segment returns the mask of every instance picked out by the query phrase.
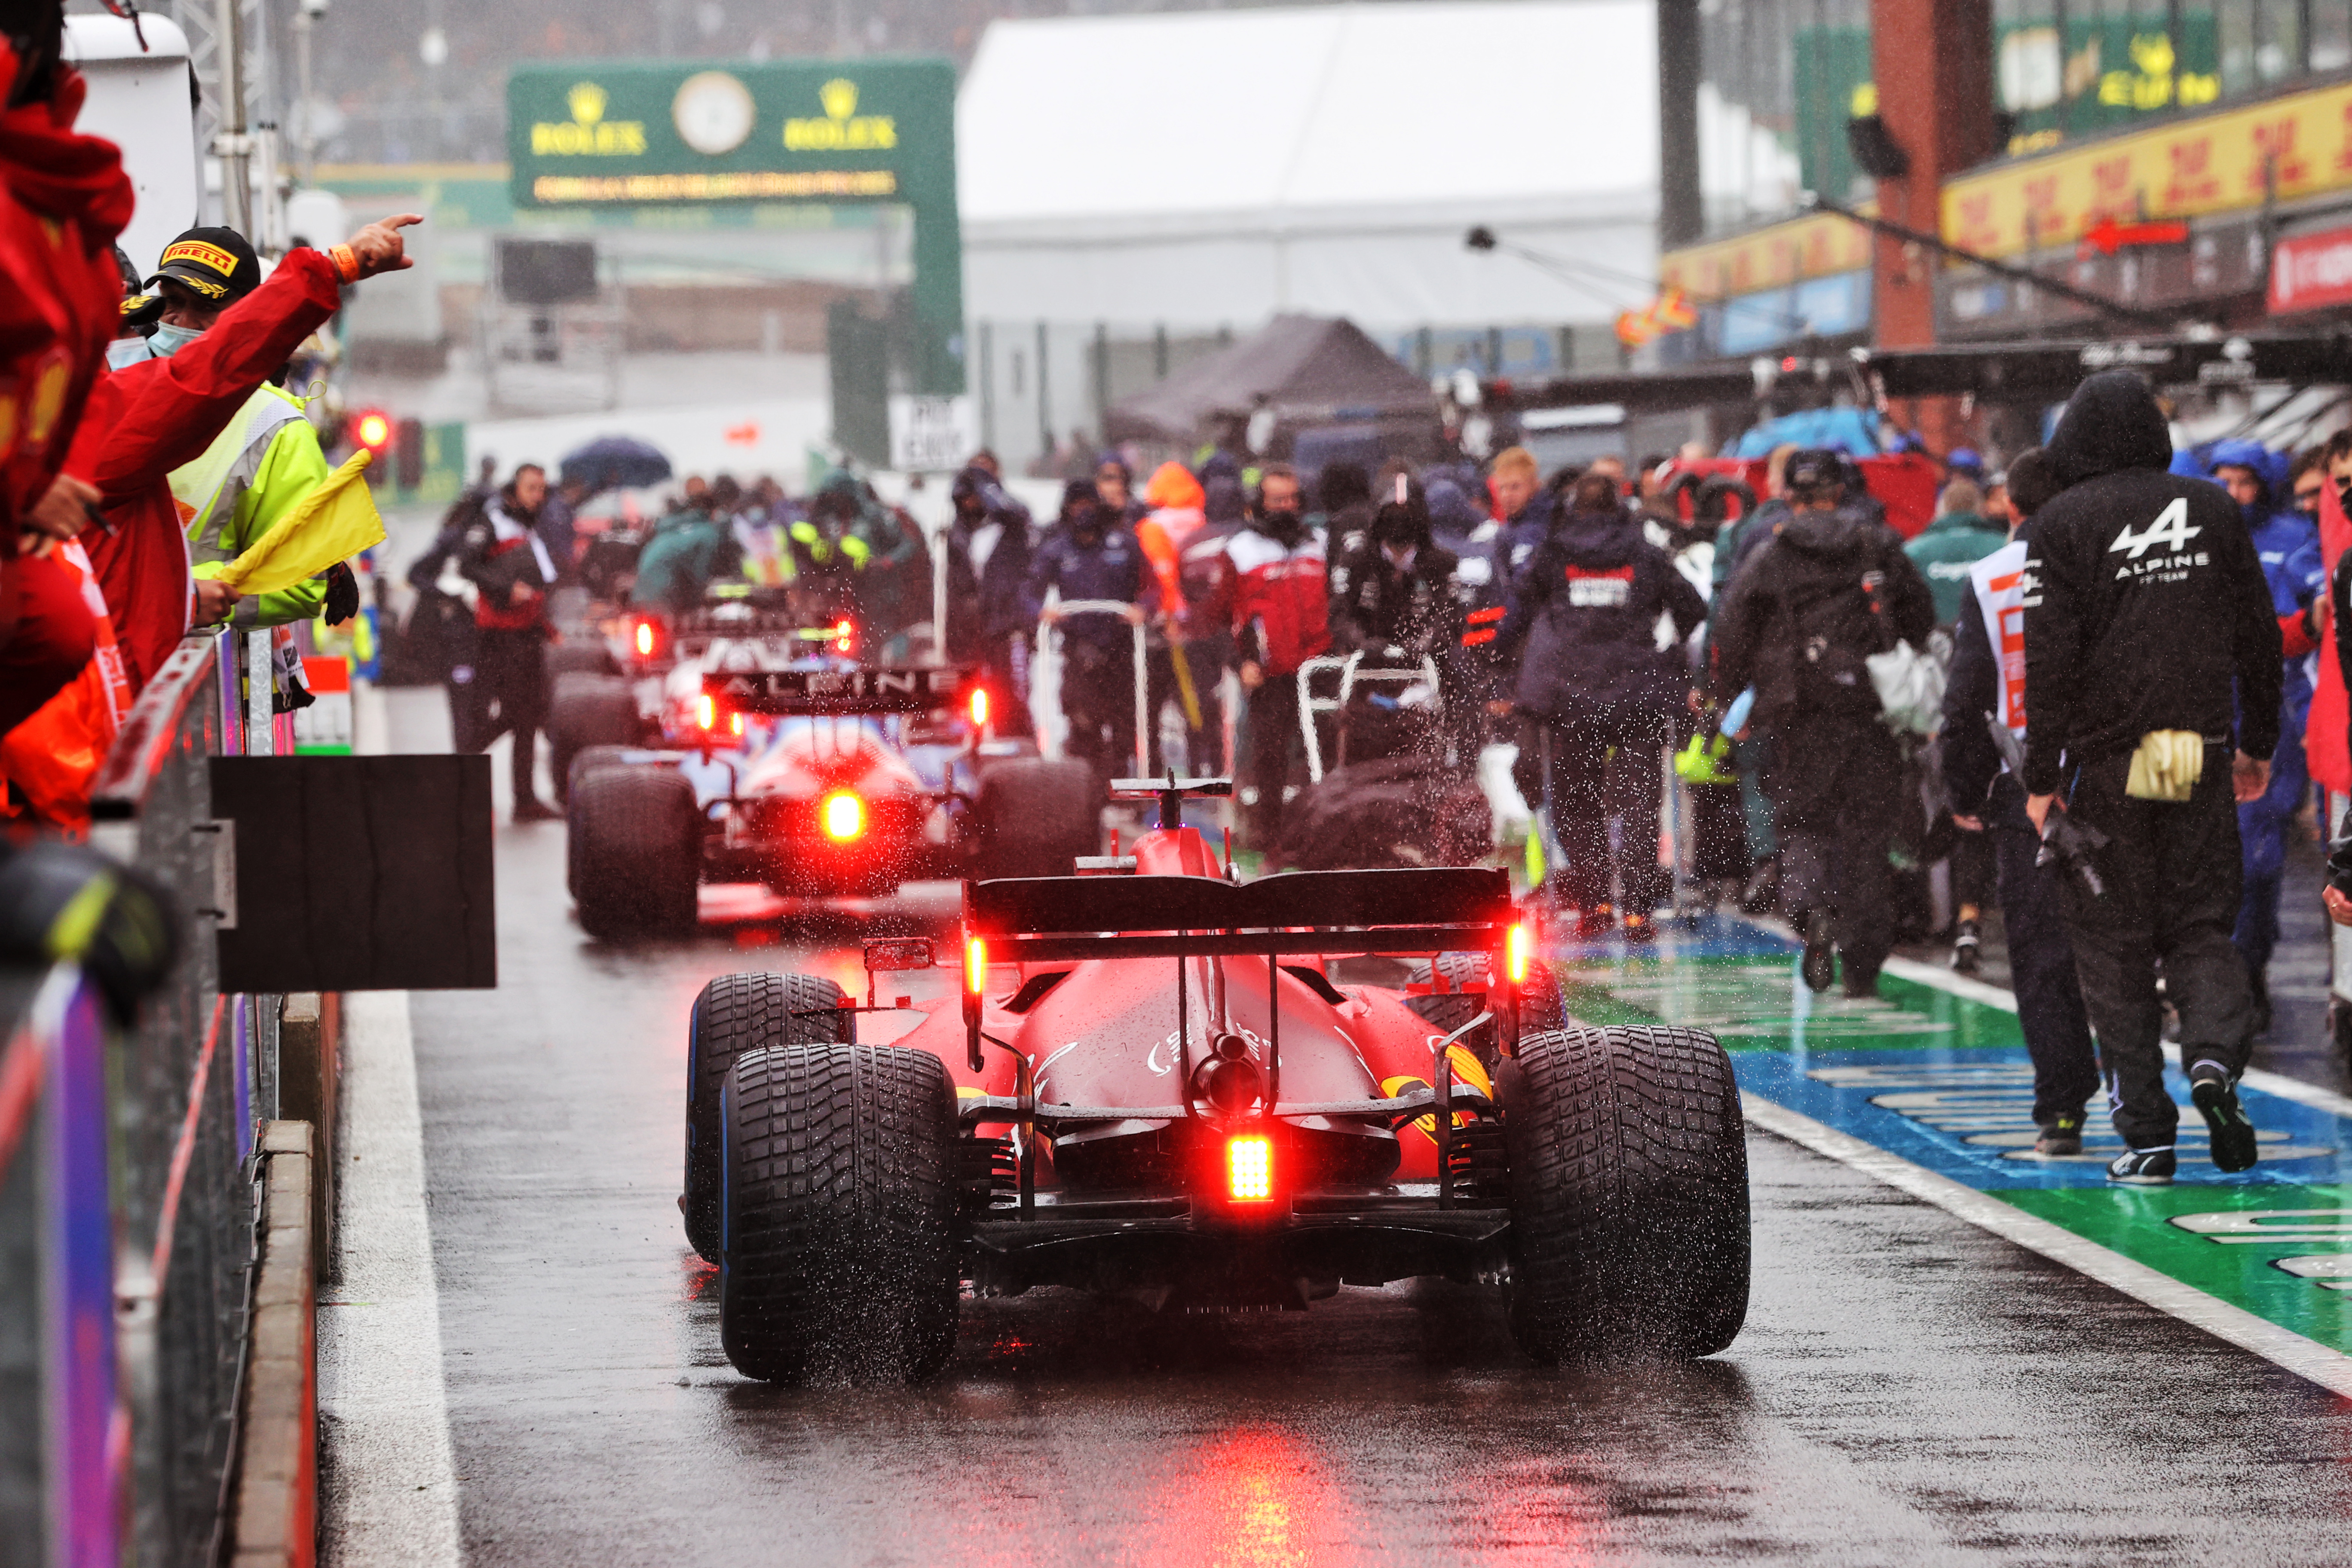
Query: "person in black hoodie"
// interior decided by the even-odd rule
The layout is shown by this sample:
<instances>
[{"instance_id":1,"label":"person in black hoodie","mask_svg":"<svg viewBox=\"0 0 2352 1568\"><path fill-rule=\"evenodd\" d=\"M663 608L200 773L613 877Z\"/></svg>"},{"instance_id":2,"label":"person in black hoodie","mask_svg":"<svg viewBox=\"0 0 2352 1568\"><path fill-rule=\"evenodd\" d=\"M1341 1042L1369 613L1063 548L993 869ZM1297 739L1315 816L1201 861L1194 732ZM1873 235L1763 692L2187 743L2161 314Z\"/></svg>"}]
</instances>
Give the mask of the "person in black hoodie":
<instances>
[{"instance_id":1,"label":"person in black hoodie","mask_svg":"<svg viewBox=\"0 0 2352 1568\"><path fill-rule=\"evenodd\" d=\"M1690 688L1679 647L1706 617L1706 602L1624 508L1614 479L1590 473L1574 483L1561 521L1534 551L1512 584L1511 607L1497 645L1509 651L1527 639L1518 666L1517 709L1541 726L1538 743L1547 757L1553 833L1563 863L1547 880L1552 904L1576 916L1581 936L1609 930L1619 908L1626 938L1645 941L1654 934L1654 910L1671 892L1670 878L1657 864L1662 781L1660 752ZM1621 840L1612 862L1608 819L1612 795L1621 815ZM1662 614L1674 622L1676 645L1661 651L1655 632ZM1612 898L1612 880L1622 885L1622 903ZM1617 788L1610 790L1613 755Z\"/></svg>"},{"instance_id":2,"label":"person in black hoodie","mask_svg":"<svg viewBox=\"0 0 2352 1568\"><path fill-rule=\"evenodd\" d=\"M2057 491L2054 470L2047 453L2034 447L2013 458L2007 470L2010 499L2020 519L2007 544L1974 563L1957 627L1940 731L1944 774L1957 826L1987 837L1996 862L1998 891L2021 1035L2033 1065L2037 1155L2069 1158L2081 1154L2085 1106L2101 1080L2064 916L2063 879L2072 873L2039 861L2042 844L2027 815L2022 784L2008 772L1990 726L1998 721L2021 737L2024 729L2021 604L2033 516Z\"/></svg>"},{"instance_id":3,"label":"person in black hoodie","mask_svg":"<svg viewBox=\"0 0 2352 1568\"><path fill-rule=\"evenodd\" d=\"M2094 857L2104 893L2069 878L2065 900L2079 974L2126 1152L2107 1167L2110 1181L2164 1185L2173 1180L2178 1110L2163 1084L2162 1005L2176 1007L2193 1100L2210 1128L2212 1162L2226 1173L2255 1164L2255 1136L2233 1088L2249 1058L2254 1016L2244 963L2230 939L2241 900L2242 859L2235 803L2262 796L2279 729L2282 641L2269 588L2239 508L2219 486L2168 472L2172 448L2165 418L2137 373L2114 370L2089 378L2070 401L2048 448L2062 492L2035 516L2024 607L2027 812L2039 831L2055 808L2107 837ZM2202 736L2201 770L2184 795L2142 785L2166 734ZM2195 741L2179 741L2170 749L2199 758Z\"/></svg>"},{"instance_id":4,"label":"person in black hoodie","mask_svg":"<svg viewBox=\"0 0 2352 1568\"><path fill-rule=\"evenodd\" d=\"M1031 518L1025 506L1005 490L992 472L976 462L958 474L950 488L956 515L947 532L949 582L947 646L951 661L982 665L985 683L996 692L994 728L1002 734L1025 736L1034 732L1028 704L1028 658L1034 617L1024 611L1023 596L1034 542Z\"/></svg>"},{"instance_id":5,"label":"person in black hoodie","mask_svg":"<svg viewBox=\"0 0 2352 1568\"><path fill-rule=\"evenodd\" d=\"M1427 500L1420 484L1400 466L1383 474L1369 529L1339 538L1328 568L1329 630L1333 654L1361 654L1363 666L1391 668L1418 665L1427 657L1437 660L1443 683L1450 686L1464 622L1455 554L1434 543ZM1392 706L1402 689L1395 683L1359 684L1346 715L1348 759L1355 761L1396 754L1408 748L1444 750L1442 693L1432 693L1427 723L1414 730Z\"/></svg>"},{"instance_id":6,"label":"person in black hoodie","mask_svg":"<svg viewBox=\"0 0 2352 1568\"><path fill-rule=\"evenodd\" d=\"M1088 761L1104 783L1132 769L1136 738L1134 628L1160 606L1157 581L1132 531L1108 515L1092 479L1066 481L1058 522L1034 552L1024 590L1024 616L1062 627L1061 708L1069 723L1068 753ZM1066 613L1060 605L1079 601L1115 602L1124 605L1123 621L1100 612ZM1052 606L1045 601L1049 589L1059 595Z\"/></svg>"},{"instance_id":7,"label":"person in black hoodie","mask_svg":"<svg viewBox=\"0 0 2352 1568\"><path fill-rule=\"evenodd\" d=\"M1791 512L1738 571L1725 595L1713 644L1716 690L1727 705L1744 688L1755 687L1754 715L1742 735L1760 732L1772 742L1764 784L1773 805L1782 906L1804 940L1803 977L1815 991L1828 989L1841 954L1848 995L1876 995L1878 973L1892 947L1893 898L1889 849L1901 808L1902 754L1886 724L1864 660L1901 640L1921 647L1936 623L1931 590L1893 531L1845 500L1845 482L1835 453L1812 449L1790 457L1784 474Z\"/></svg>"}]
</instances>

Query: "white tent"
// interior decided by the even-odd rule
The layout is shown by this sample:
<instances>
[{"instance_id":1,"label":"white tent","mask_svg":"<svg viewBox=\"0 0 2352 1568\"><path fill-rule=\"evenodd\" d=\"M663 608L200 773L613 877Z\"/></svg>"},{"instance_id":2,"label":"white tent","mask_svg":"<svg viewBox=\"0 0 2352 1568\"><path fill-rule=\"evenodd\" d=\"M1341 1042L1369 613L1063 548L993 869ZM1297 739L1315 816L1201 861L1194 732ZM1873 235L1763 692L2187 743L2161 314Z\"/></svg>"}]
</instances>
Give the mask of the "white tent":
<instances>
[{"instance_id":1,"label":"white tent","mask_svg":"<svg viewBox=\"0 0 2352 1568\"><path fill-rule=\"evenodd\" d=\"M993 22L959 94L958 140L968 309L973 319L1252 326L1282 310L1346 315L1369 327L1604 321L1647 298L1655 268L1659 157L1654 9L1651 0L1408 0L1397 3ZM1566 279L1508 253L1471 253L1463 236L1475 224L1572 264Z\"/></svg>"}]
</instances>

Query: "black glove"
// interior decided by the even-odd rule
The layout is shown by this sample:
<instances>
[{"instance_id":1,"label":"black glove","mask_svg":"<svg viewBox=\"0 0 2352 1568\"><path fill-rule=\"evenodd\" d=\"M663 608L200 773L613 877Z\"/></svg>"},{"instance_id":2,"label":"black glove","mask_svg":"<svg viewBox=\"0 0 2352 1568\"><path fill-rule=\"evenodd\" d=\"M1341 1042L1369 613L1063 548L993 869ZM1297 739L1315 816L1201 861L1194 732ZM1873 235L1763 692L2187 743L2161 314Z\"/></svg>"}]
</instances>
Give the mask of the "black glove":
<instances>
[{"instance_id":1,"label":"black glove","mask_svg":"<svg viewBox=\"0 0 2352 1568\"><path fill-rule=\"evenodd\" d=\"M161 987L173 970L181 948L181 920L169 891L145 873L123 867L85 847L41 841L0 858L0 958L32 965L67 960L78 963L98 989L117 1026L127 1027L133 1022L139 1002ZM102 900L96 921L82 917L84 895Z\"/></svg>"},{"instance_id":2,"label":"black glove","mask_svg":"<svg viewBox=\"0 0 2352 1568\"><path fill-rule=\"evenodd\" d=\"M361 605L360 591L355 574L347 563L335 563L324 574L327 584L323 612L324 618L330 626L339 626L352 620Z\"/></svg>"}]
</instances>

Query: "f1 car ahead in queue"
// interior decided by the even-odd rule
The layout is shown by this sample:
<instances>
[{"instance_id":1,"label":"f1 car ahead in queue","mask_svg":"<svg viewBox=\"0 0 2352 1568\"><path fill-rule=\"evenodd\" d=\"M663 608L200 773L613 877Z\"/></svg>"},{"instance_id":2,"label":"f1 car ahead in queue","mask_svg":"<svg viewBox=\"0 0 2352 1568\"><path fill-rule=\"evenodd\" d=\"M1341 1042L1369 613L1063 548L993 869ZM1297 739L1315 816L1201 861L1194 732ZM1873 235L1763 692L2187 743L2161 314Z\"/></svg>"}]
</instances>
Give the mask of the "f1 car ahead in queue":
<instances>
[{"instance_id":1,"label":"f1 car ahead in queue","mask_svg":"<svg viewBox=\"0 0 2352 1568\"><path fill-rule=\"evenodd\" d=\"M614 626L620 675L569 673L559 682L558 760L567 777L568 879L583 930L604 940L691 931L702 881L762 881L783 895L883 896L915 879L1066 874L1097 846L1101 791L1084 763L1042 759L1032 741L993 738L988 719L992 694L970 669L944 667L874 668L856 663L853 621L807 626L794 614L737 599L674 620L634 611Z\"/></svg>"},{"instance_id":2,"label":"f1 car ahead in queue","mask_svg":"<svg viewBox=\"0 0 2352 1568\"><path fill-rule=\"evenodd\" d=\"M1728 1058L1711 1036L1692 1029L1567 1029L1557 983L1528 953L1504 871L1482 868L1300 872L1239 885L1178 810L1191 785L1127 782L1160 794L1159 826L1093 875L977 881L966 888L961 1008L941 1005L894 1047L854 1044L859 1007L823 978L746 973L713 980L695 1004L689 1026L684 1209L689 1240L719 1267L721 1340L734 1365L757 1379L921 1378L951 1354L961 1290L996 1297L1052 1284L1112 1293L1165 1310L1300 1309L1339 1289L1425 1275L1501 1285L1517 1342L1536 1360L1706 1355L1727 1346L1745 1320L1750 1231L1741 1112ZM1333 962L1362 953L1405 956L1422 977L1401 989L1335 981ZM869 942L869 973L929 964L928 941Z\"/></svg>"}]
</instances>

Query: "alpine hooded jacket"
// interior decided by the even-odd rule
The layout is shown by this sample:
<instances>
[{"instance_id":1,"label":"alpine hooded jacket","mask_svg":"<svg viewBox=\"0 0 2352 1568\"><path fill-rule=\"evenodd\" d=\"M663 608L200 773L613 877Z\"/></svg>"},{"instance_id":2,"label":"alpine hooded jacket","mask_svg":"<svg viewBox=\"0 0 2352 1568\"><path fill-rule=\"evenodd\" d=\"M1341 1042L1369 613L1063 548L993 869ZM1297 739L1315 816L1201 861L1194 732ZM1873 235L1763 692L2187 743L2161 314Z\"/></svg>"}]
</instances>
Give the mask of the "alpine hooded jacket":
<instances>
[{"instance_id":1,"label":"alpine hooded jacket","mask_svg":"<svg viewBox=\"0 0 2352 1568\"><path fill-rule=\"evenodd\" d=\"M1524 711L1557 719L1593 716L1660 717L1677 707L1687 686L1680 646L1659 650L1655 632L1661 614L1672 617L1678 645L1706 619L1706 604L1666 553L1648 542L1638 521L1614 509L1607 512L1570 511L1536 549L1512 584L1511 605L1497 645L1507 651L1527 639L1518 671L1516 703Z\"/></svg>"},{"instance_id":2,"label":"alpine hooded jacket","mask_svg":"<svg viewBox=\"0 0 2352 1568\"><path fill-rule=\"evenodd\" d=\"M2150 731L2195 731L2211 739L2231 734L2234 707L2242 716L2237 749L2266 760L2275 748L2279 726L2282 644L2267 584L2239 510L2224 490L2204 480L2173 475L2168 428L2149 391L2135 372L2110 370L2085 380L2070 401L2047 449L2063 490L2035 514L2024 608L2028 728L2025 786L2030 795L2055 794L2063 784L2062 752L2079 763L2134 749Z\"/></svg>"}]
</instances>

